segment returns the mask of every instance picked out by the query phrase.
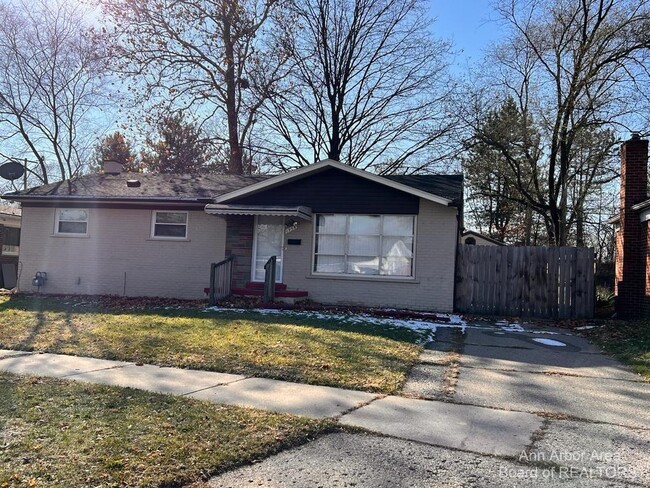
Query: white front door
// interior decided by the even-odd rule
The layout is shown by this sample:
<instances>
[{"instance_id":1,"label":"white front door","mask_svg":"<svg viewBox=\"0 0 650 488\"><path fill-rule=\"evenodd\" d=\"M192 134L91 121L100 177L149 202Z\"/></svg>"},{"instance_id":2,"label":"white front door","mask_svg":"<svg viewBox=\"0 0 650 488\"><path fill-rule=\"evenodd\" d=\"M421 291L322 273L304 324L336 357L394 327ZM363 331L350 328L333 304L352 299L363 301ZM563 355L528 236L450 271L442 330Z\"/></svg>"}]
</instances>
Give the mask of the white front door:
<instances>
[{"instance_id":1,"label":"white front door","mask_svg":"<svg viewBox=\"0 0 650 488\"><path fill-rule=\"evenodd\" d=\"M285 226L284 223L284 217L266 216L256 216L253 248L252 271L252 281L264 281L265 275L264 266L271 256L277 256L276 267L276 282L282 282L284 235Z\"/></svg>"}]
</instances>

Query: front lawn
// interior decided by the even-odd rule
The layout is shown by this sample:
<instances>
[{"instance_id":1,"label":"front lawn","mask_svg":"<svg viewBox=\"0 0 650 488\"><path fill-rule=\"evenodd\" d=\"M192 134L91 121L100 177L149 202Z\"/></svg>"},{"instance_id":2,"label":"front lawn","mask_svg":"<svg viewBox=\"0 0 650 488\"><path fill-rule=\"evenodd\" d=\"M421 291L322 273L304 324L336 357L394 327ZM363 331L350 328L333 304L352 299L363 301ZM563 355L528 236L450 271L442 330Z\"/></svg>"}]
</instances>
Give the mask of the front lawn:
<instances>
[{"instance_id":1,"label":"front lawn","mask_svg":"<svg viewBox=\"0 0 650 488\"><path fill-rule=\"evenodd\" d=\"M0 373L0 487L66 486L70 487L157 486L177 486L202 479L235 466L265 457L283 448L303 443L321 433L335 428L332 421L317 421L304 418L229 406L215 405L191 399L151 393L136 390L43 378L23 377Z\"/></svg>"},{"instance_id":2,"label":"front lawn","mask_svg":"<svg viewBox=\"0 0 650 488\"><path fill-rule=\"evenodd\" d=\"M280 315L266 316L256 313L236 314L212 313L199 309L146 309L136 307L130 310L98 306L96 302L75 298L53 298L30 296L0 297L0 348L42 351L195 369L200 369L386 393L396 393L401 389L410 368L416 363L421 349L414 343L418 336L407 329L391 329L371 324L347 324L335 320L303 319Z\"/></svg>"},{"instance_id":3,"label":"front lawn","mask_svg":"<svg viewBox=\"0 0 650 488\"><path fill-rule=\"evenodd\" d=\"M650 321L646 319L627 322L618 321L582 331L588 338L600 346L607 352L629 366L650 381Z\"/></svg>"}]
</instances>

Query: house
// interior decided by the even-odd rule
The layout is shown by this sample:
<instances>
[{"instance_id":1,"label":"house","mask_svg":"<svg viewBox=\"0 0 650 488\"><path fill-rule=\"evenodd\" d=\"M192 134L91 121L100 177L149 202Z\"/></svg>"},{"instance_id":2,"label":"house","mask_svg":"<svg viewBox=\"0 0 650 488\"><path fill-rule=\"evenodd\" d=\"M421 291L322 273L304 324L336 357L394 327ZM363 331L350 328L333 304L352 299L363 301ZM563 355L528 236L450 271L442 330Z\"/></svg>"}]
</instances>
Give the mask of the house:
<instances>
[{"instance_id":1,"label":"house","mask_svg":"<svg viewBox=\"0 0 650 488\"><path fill-rule=\"evenodd\" d=\"M648 196L648 140L643 139L637 134L633 134L631 139L622 144L621 157L620 213L609 221L615 226L615 282L616 310L620 317L632 317L650 314L650 200Z\"/></svg>"},{"instance_id":2,"label":"house","mask_svg":"<svg viewBox=\"0 0 650 488\"><path fill-rule=\"evenodd\" d=\"M492 246L504 246L505 243L484 235L478 232L470 230L464 231L461 236L461 243L469 245Z\"/></svg>"},{"instance_id":3,"label":"house","mask_svg":"<svg viewBox=\"0 0 650 488\"><path fill-rule=\"evenodd\" d=\"M204 291L210 284L210 265L233 255L231 278L234 294L260 295L267 262L271 256L277 256L276 284L278 298L294 299L307 297L319 302L451 311L453 304L455 254L462 222L462 175L378 176L328 159L279 176L121 174L115 164L104 168L104 173L82 176L68 182L55 183L4 195L5 199L22 203L23 241L20 254L23 267L19 282L20 291L35 291L32 279L39 273L46 278L40 292L58 294L99 294L173 297L190 299L205 298Z\"/></svg>"},{"instance_id":4,"label":"house","mask_svg":"<svg viewBox=\"0 0 650 488\"><path fill-rule=\"evenodd\" d=\"M21 212L20 208L13 207L4 205L0 205L0 288L12 289L16 286L19 263L18 259L20 242Z\"/></svg>"}]
</instances>

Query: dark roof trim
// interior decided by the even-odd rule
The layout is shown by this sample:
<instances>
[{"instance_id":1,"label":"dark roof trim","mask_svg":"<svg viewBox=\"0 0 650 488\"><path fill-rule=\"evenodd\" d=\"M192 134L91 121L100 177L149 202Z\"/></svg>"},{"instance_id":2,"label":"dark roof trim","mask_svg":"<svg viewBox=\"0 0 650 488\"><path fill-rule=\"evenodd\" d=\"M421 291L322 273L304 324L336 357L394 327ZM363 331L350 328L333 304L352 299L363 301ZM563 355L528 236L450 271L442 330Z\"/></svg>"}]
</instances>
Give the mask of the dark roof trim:
<instances>
[{"instance_id":1,"label":"dark roof trim","mask_svg":"<svg viewBox=\"0 0 650 488\"><path fill-rule=\"evenodd\" d=\"M356 175L360 177L419 197L437 203L448 206L453 201L447 198L424 191L389 179L330 159L326 159L311 165L300 168L268 179L222 195L214 199L218 203L224 203L230 200L246 196L287 183L294 179L303 177L311 173L323 170L329 168L335 168Z\"/></svg>"},{"instance_id":2,"label":"dark roof trim","mask_svg":"<svg viewBox=\"0 0 650 488\"><path fill-rule=\"evenodd\" d=\"M212 198L203 197L199 198L166 197L158 196L104 196L82 195L20 195L6 194L2 198L12 201L70 201L87 201L92 202L96 201L109 202L141 202L146 203L159 202L172 203L176 202L183 203L204 203L213 202Z\"/></svg>"},{"instance_id":3,"label":"dark roof trim","mask_svg":"<svg viewBox=\"0 0 650 488\"><path fill-rule=\"evenodd\" d=\"M646 209L644 208L650 207L650 199L644 201L634 205L631 208L636 211Z\"/></svg>"}]
</instances>

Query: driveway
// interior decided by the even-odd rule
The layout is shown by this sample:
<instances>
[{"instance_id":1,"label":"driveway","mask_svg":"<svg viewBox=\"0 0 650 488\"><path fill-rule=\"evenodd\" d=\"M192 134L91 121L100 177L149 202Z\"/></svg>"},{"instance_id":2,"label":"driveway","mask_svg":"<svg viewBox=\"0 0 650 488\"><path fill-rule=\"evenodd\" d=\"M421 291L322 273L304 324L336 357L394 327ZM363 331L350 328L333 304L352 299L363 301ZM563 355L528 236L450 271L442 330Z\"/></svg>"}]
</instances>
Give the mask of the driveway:
<instances>
[{"instance_id":1,"label":"driveway","mask_svg":"<svg viewBox=\"0 0 650 488\"><path fill-rule=\"evenodd\" d=\"M439 405L440 417L446 416L445 404L456 416L433 423L421 418L405 416L399 421L410 428L408 436L381 437L368 434L338 433L323 437L309 444L280 454L253 466L241 468L211 480L210 486L322 487L508 486L650 486L650 385L582 338L562 329L480 321L469 324L466 329L440 328L422 356L422 364L415 367L404 389L404 395L428 400ZM539 426L529 438L521 440L521 452L500 454L498 448L488 451L480 444L465 441L460 448L451 448L444 434L444 423L464 423L458 416L462 409L453 409L452 403L492 408L496 412L531 412L540 420ZM477 420L471 410L467 412L470 431L477 425L486 426L491 419ZM424 435L421 443L414 432L440 428L440 435ZM373 404L350 415L350 419L372 414ZM365 418L355 424L364 426Z\"/></svg>"}]
</instances>

